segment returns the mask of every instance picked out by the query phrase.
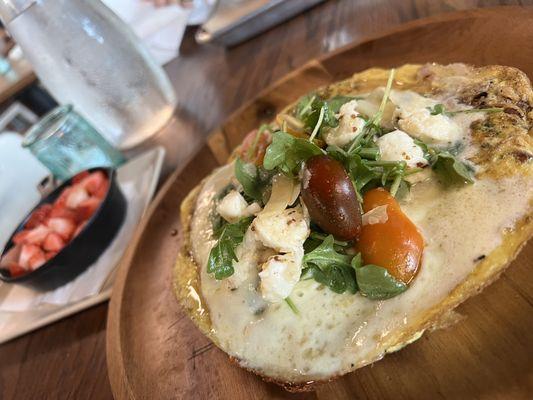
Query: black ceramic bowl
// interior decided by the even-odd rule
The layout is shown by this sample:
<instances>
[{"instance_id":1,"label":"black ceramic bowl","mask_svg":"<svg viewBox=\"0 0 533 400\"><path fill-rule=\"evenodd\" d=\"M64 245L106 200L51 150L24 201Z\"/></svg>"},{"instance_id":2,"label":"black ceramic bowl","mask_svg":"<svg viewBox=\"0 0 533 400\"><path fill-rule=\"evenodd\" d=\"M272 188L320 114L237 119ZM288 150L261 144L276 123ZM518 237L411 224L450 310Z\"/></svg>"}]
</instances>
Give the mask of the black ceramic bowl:
<instances>
[{"instance_id":1,"label":"black ceramic bowl","mask_svg":"<svg viewBox=\"0 0 533 400\"><path fill-rule=\"evenodd\" d=\"M124 221L127 208L127 202L116 181L116 174L113 169L99 168L92 168L90 172L100 170L106 174L109 179L109 187L106 195L97 209L79 234L70 241L59 253L37 269L20 276L12 277L7 269L0 268L0 280L11 283L18 283L41 290L50 290L58 287L72 280L95 262L112 241ZM24 228L26 222L33 211L43 204L49 204L54 202L64 189L72 184L72 178L63 183L31 210L10 238L3 252L2 257L14 244L12 240L13 236Z\"/></svg>"}]
</instances>

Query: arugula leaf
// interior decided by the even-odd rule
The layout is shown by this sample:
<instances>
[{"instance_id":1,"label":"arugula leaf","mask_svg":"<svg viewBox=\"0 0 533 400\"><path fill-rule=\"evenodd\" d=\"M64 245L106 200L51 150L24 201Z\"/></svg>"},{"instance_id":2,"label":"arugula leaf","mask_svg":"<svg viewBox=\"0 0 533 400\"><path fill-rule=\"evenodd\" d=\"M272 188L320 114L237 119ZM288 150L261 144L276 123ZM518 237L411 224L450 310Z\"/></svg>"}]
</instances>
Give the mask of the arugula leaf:
<instances>
[{"instance_id":1,"label":"arugula leaf","mask_svg":"<svg viewBox=\"0 0 533 400\"><path fill-rule=\"evenodd\" d=\"M352 256L340 253L335 248L335 241L332 235L328 235L319 246L312 251L304 255L303 264L304 262L304 271L302 279L308 279L313 278L318 282L327 286L333 291L337 293L343 293L347 291L353 294L357 292L357 285L354 271L350 264Z\"/></svg>"},{"instance_id":2,"label":"arugula leaf","mask_svg":"<svg viewBox=\"0 0 533 400\"><path fill-rule=\"evenodd\" d=\"M295 116L302 120L304 116L305 116L312 111L312 107L313 103L317 97L317 95L315 94L309 94L307 95L302 97L299 101L296 107L295 112Z\"/></svg>"},{"instance_id":3,"label":"arugula leaf","mask_svg":"<svg viewBox=\"0 0 533 400\"><path fill-rule=\"evenodd\" d=\"M363 266L360 254L359 254L352 259L352 266L355 271L358 286L362 295L373 300L382 300L391 298L405 291L408 286L396 279L384 268L370 264Z\"/></svg>"},{"instance_id":4,"label":"arugula leaf","mask_svg":"<svg viewBox=\"0 0 533 400\"><path fill-rule=\"evenodd\" d=\"M309 238L316 240L324 241L327 237L328 235L320 233L315 231L311 231ZM335 246L346 247L350 244L346 241L342 241L335 239L334 242Z\"/></svg>"},{"instance_id":5,"label":"arugula leaf","mask_svg":"<svg viewBox=\"0 0 533 400\"><path fill-rule=\"evenodd\" d=\"M393 196L396 196L400 187L406 188L403 179L408 171L405 161L377 161L364 159L358 154L348 155L345 165L349 175L354 183L355 188L359 199L362 200L362 194L368 190L380 186L387 187Z\"/></svg>"},{"instance_id":6,"label":"arugula leaf","mask_svg":"<svg viewBox=\"0 0 533 400\"><path fill-rule=\"evenodd\" d=\"M441 114L449 117L454 116L458 114L464 114L482 112L491 113L498 112L502 112L504 108L494 108L474 109L476 108L471 109L452 111L447 111L444 106L444 105L439 103L432 107L426 107L427 110L430 111L430 115L437 115Z\"/></svg>"},{"instance_id":7,"label":"arugula leaf","mask_svg":"<svg viewBox=\"0 0 533 400\"><path fill-rule=\"evenodd\" d=\"M330 99L325 100L315 94L311 94L303 97L299 102L295 110L295 116L301 120L309 132L313 131L314 137L318 132L322 133L324 129L334 128L338 126L339 122L336 116L339 112L342 105L354 99L354 97L344 96L336 96Z\"/></svg>"},{"instance_id":8,"label":"arugula leaf","mask_svg":"<svg viewBox=\"0 0 533 400\"><path fill-rule=\"evenodd\" d=\"M317 266L322 269L326 269L330 264L334 263L339 265L350 266L350 262L352 257L348 255L339 253L334 248L335 241L333 235L328 235L319 246L312 251L307 254L305 254L303 260L304 264L311 263Z\"/></svg>"},{"instance_id":9,"label":"arugula leaf","mask_svg":"<svg viewBox=\"0 0 533 400\"><path fill-rule=\"evenodd\" d=\"M352 294L356 293L358 289L353 269L348 268L335 265L331 265L325 272L315 265L311 265L304 270L301 280L309 279L313 279L317 282L323 284L336 293L341 294L347 291Z\"/></svg>"},{"instance_id":10,"label":"arugula leaf","mask_svg":"<svg viewBox=\"0 0 533 400\"><path fill-rule=\"evenodd\" d=\"M301 164L312 156L324 153L320 148L307 140L295 137L282 131L278 131L273 134L272 142L268 147L266 151L263 163L263 167L267 170L271 170L278 169L285 174L291 176L298 175Z\"/></svg>"},{"instance_id":11,"label":"arugula leaf","mask_svg":"<svg viewBox=\"0 0 533 400\"><path fill-rule=\"evenodd\" d=\"M245 163L238 157L235 163L235 175L241 186L242 184L245 195L256 201L262 201L262 195L261 184L259 180L258 171L256 166L252 163Z\"/></svg>"},{"instance_id":12,"label":"arugula leaf","mask_svg":"<svg viewBox=\"0 0 533 400\"><path fill-rule=\"evenodd\" d=\"M419 140L415 139L415 144L422 148L425 157L434 171L439 176L442 183L447 186L458 184L464 184L473 183L473 170L466 164L457 159L456 156L459 151L459 147L452 148L444 151L430 146Z\"/></svg>"},{"instance_id":13,"label":"arugula leaf","mask_svg":"<svg viewBox=\"0 0 533 400\"><path fill-rule=\"evenodd\" d=\"M346 104L346 103L355 99L355 97L347 96L337 95L327 101L329 108L334 114L338 114L342 105Z\"/></svg>"},{"instance_id":14,"label":"arugula leaf","mask_svg":"<svg viewBox=\"0 0 533 400\"><path fill-rule=\"evenodd\" d=\"M425 107L430 111L430 115L432 115L445 114L446 112L443 104L438 103L440 104L437 104L433 107Z\"/></svg>"},{"instance_id":15,"label":"arugula leaf","mask_svg":"<svg viewBox=\"0 0 533 400\"><path fill-rule=\"evenodd\" d=\"M433 170L435 171L444 185L449 186L459 184L474 183L472 170L464 163L460 161L453 155L449 152L445 151L439 153L432 157L431 165Z\"/></svg>"},{"instance_id":16,"label":"arugula leaf","mask_svg":"<svg viewBox=\"0 0 533 400\"><path fill-rule=\"evenodd\" d=\"M232 224L227 223L223 225L218 236L218 241L211 250L209 255L207 269L207 273L214 273L215 279L220 280L228 277L234 274L233 260L238 261L237 257L235 253L235 249L243 240L245 233L254 218L249 216L248 218L244 218L237 222Z\"/></svg>"}]
</instances>

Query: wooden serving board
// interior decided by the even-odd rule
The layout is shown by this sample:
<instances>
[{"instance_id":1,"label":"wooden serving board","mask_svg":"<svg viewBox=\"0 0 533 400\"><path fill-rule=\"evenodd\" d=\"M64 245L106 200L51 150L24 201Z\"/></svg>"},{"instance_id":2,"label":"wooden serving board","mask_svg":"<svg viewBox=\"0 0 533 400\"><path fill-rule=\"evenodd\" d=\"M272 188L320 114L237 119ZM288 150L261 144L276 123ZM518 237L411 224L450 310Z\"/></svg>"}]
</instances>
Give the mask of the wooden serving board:
<instances>
[{"instance_id":1,"label":"wooden serving board","mask_svg":"<svg viewBox=\"0 0 533 400\"><path fill-rule=\"evenodd\" d=\"M119 270L110 306L107 335L107 352L110 380L116 398L153 399L184 398L188 399L341 398L383 399L388 398L456 398L460 399L531 398L533 390L533 279L532 271L533 243L529 244L498 281L457 309L467 318L451 328L426 334L417 342L373 365L361 369L310 393L290 394L229 362L227 356L215 347L198 331L179 306L171 289L171 275L180 244L179 204L184 197L202 178L227 159L230 152L248 131L273 117L277 111L309 90L349 76L353 73L374 66L390 67L408 63L436 62L440 63L465 62L479 65L500 64L518 67L533 78L533 9L504 8L457 13L410 23L391 33L359 44L352 44L322 59L310 62L282 79L232 115L182 171L173 175L162 188L147 217L137 231L135 242Z\"/></svg>"}]
</instances>

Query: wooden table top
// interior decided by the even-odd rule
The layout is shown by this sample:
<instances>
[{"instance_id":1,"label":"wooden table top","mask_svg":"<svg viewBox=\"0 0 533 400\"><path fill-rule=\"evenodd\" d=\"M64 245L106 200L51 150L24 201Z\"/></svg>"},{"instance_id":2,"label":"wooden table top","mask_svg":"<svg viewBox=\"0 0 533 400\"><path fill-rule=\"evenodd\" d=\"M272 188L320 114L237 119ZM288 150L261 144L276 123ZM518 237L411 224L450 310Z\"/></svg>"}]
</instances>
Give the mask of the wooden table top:
<instances>
[{"instance_id":1,"label":"wooden table top","mask_svg":"<svg viewBox=\"0 0 533 400\"><path fill-rule=\"evenodd\" d=\"M408 21L444 12L462 9L502 5L533 5L533 0L471 0L463 2L442 0L331 0L257 37L229 50L213 46L198 46L194 43L192 30L186 33L180 57L165 67L178 93L179 105L175 122L163 133L157 136L150 144L161 144L168 148L164 174L181 167L201 145L209 132L215 128L232 112L274 81L308 61L351 42L374 36ZM112 397L107 375L105 352L105 335L107 304L102 304L0 346L0 399L108 399Z\"/></svg>"},{"instance_id":2,"label":"wooden table top","mask_svg":"<svg viewBox=\"0 0 533 400\"><path fill-rule=\"evenodd\" d=\"M11 62L12 69L0 77L0 104L7 100L27 87L36 80L36 77L31 66L25 59L19 61Z\"/></svg>"}]
</instances>

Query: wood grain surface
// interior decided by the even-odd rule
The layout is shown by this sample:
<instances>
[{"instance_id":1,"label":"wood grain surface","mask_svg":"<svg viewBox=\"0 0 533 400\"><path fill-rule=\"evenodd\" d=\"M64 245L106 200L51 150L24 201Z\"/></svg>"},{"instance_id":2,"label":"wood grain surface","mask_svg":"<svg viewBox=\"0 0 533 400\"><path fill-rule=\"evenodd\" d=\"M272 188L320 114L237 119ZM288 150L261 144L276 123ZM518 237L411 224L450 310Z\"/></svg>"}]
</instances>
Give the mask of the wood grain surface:
<instances>
[{"instance_id":1,"label":"wood grain surface","mask_svg":"<svg viewBox=\"0 0 533 400\"><path fill-rule=\"evenodd\" d=\"M300 398L339 399L363 398L368 399L438 398L467 399L528 399L533 392L533 340L533 305L531 275L532 242L527 246L500 279L480 294L460 306L458 310L466 318L453 327L425 334L418 342L376 363L322 386L312 393L290 394L229 362L228 357L199 332L177 303L171 290L172 270L180 245L179 204L189 190L223 161L229 152L249 130L270 119L287 104L311 89L349 76L354 72L373 66L389 67L407 62L423 63L432 61L443 63L458 61L484 65L497 63L516 66L533 77L533 53L517 51L510 43L526 43L533 35L533 10L511 9L473 11L418 21L360 44L349 45L320 59L311 61L275 83L229 117L181 172L176 172L166 183L139 230L118 274L110 307L107 336L108 367L113 391L117 399L221 398L228 399Z\"/></svg>"},{"instance_id":2,"label":"wood grain surface","mask_svg":"<svg viewBox=\"0 0 533 400\"><path fill-rule=\"evenodd\" d=\"M197 46L193 39L194 30L188 30L182 44L180 57L168 64L166 69L178 94L179 103L174 124L147 145L163 144L167 150L165 174L170 174L175 168L183 169L193 154L201 148L208 133L216 129L227 116L273 82L315 58L348 44L396 27L405 22L452 11L502 5L533 6L532 0L331 0L265 33L234 48L227 50L214 46ZM0 346L0 399L111 399L112 395L107 376L105 348L107 305L101 305ZM420 385L446 382L457 385L457 394L472 379L487 378L487 386L496 385L488 372L484 373L481 365L473 368L473 377L453 373L456 365L454 358L463 348L455 344L454 350L447 354L452 375L438 378L428 377L419 381ZM523 253L512 269L512 274L503 278L482 295L493 298L499 308L498 286L503 286L504 295L510 286L524 285L530 279L526 255ZM366 372L361 372L359 392L383 394L378 387L381 380ZM524 356L507 353L493 353L488 366L495 362L504 363L517 357L525 372L531 372L531 366L524 362ZM491 337L491 348L497 347L498 341L507 344L504 326ZM531 54L531 48L526 43L509 43L509 51ZM226 140L225 135L209 139L211 146L221 146ZM413 360L417 369L423 369L429 360L420 360L413 354ZM482 326L474 327L471 335L492 333ZM437 47L444 49L453 45L443 36ZM206 157L206 167L196 173L206 173L215 161ZM182 175L184 190L196 182ZM188 343L191 352L208 343ZM168 340L176 340L176 332L169 326ZM398 396L405 392L406 381L396 388ZM525 343L531 331L524 326L522 339ZM481 39L480 46L490 52L490 43ZM276 388L269 388L265 396L280 393ZM407 349L401 353L402 360L413 350ZM268 118L269 108L263 108L264 118ZM172 220L162 226L173 229ZM531 285L523 296L533 292ZM502 396L511 393L501 388ZM218 150L217 157L224 158L223 153ZM522 320L516 309L516 321ZM247 374L247 379L253 382L255 378ZM490 310L482 309L483 314L490 314ZM512 294L510 298L519 298L518 294ZM513 387L519 386L519 376ZM512 28L512 21L505 26ZM176 207L175 202L166 206ZM433 335L444 335L443 331ZM180 372L178 367L173 374Z\"/></svg>"}]
</instances>

